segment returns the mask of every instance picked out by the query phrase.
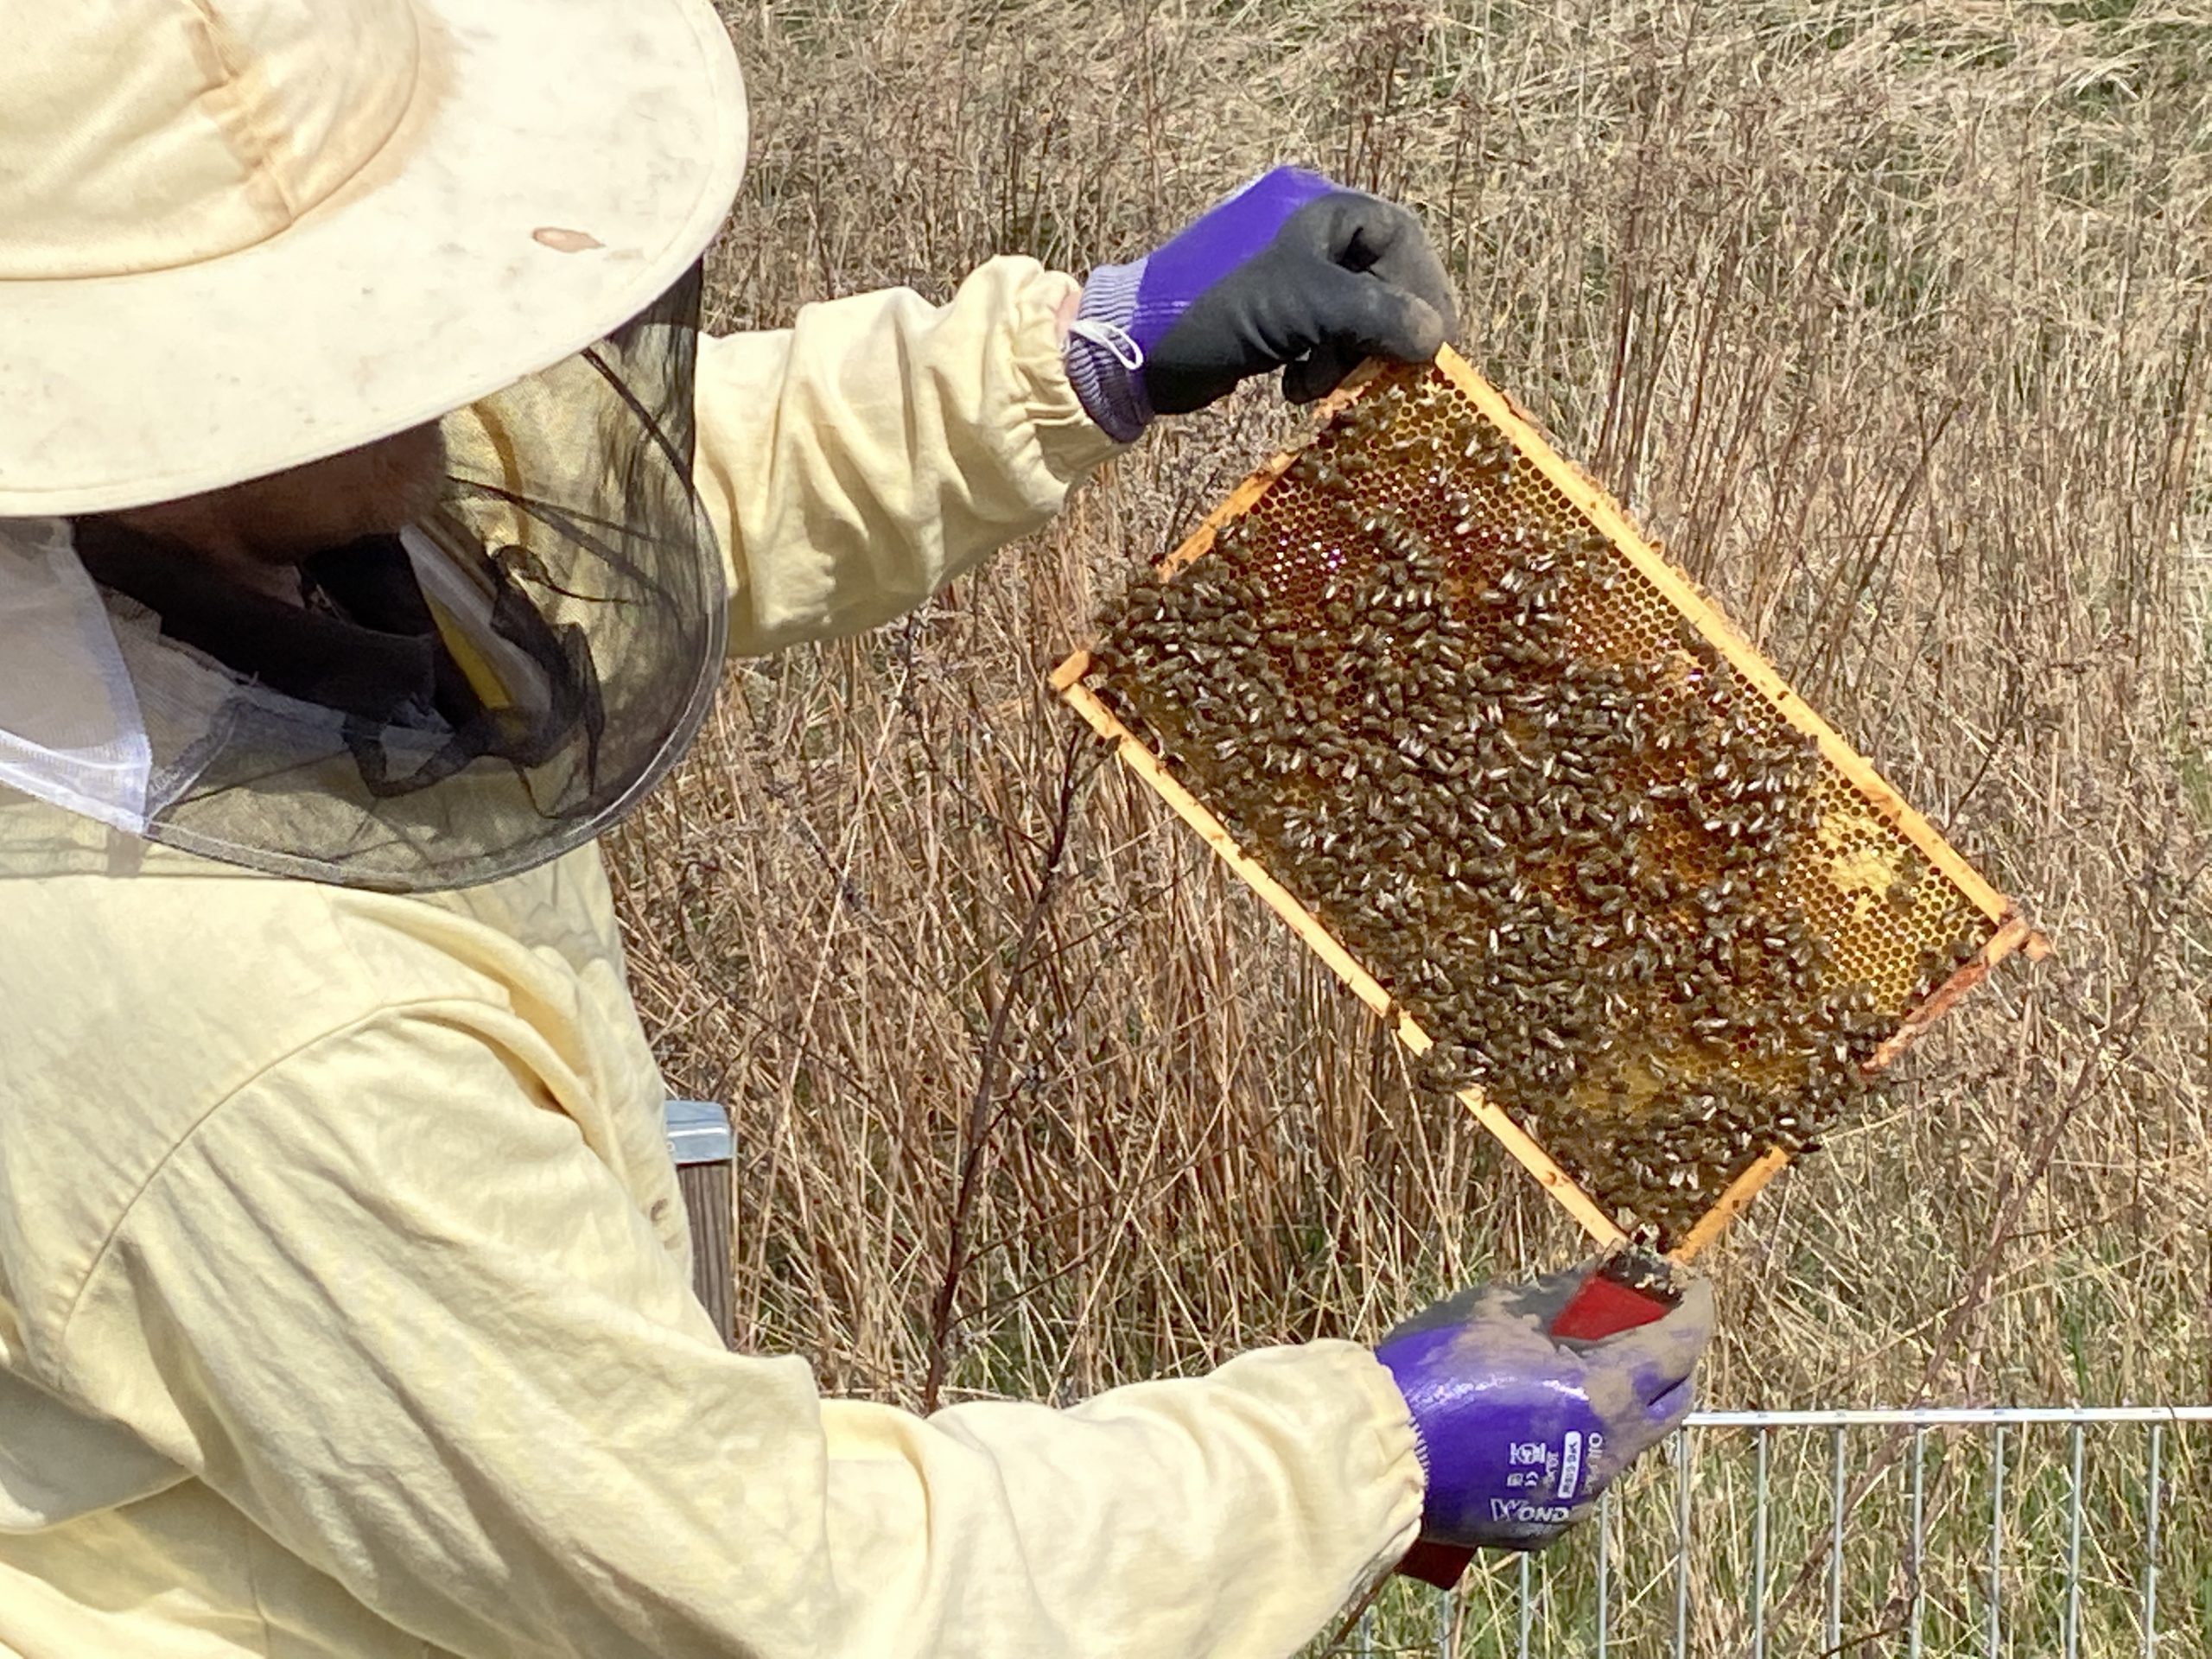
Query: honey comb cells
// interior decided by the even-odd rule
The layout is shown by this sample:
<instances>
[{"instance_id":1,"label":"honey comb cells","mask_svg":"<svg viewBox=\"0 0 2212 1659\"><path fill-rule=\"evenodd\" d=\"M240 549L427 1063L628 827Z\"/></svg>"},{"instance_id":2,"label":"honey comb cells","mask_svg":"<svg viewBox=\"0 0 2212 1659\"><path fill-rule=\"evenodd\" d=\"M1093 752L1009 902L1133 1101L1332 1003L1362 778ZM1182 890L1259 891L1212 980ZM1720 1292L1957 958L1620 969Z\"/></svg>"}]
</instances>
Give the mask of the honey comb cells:
<instances>
[{"instance_id":1,"label":"honey comb cells","mask_svg":"<svg viewBox=\"0 0 2212 1659\"><path fill-rule=\"evenodd\" d=\"M1774 1149L1795 1154L1859 1109L1871 1067L1908 1017L1963 966L1983 957L2007 915L2000 900L1967 890L1782 707L1777 683L1748 678L1743 651L1655 582L1650 554L1568 494L1577 478L1508 413L1485 413L1461 364L1382 372L1303 449L1239 493L1216 525L1109 606L1096 646L1062 682L1103 728L1133 734L1431 1039L1423 1076L1501 1107L1621 1231L1674 1247Z\"/></svg>"}]
</instances>

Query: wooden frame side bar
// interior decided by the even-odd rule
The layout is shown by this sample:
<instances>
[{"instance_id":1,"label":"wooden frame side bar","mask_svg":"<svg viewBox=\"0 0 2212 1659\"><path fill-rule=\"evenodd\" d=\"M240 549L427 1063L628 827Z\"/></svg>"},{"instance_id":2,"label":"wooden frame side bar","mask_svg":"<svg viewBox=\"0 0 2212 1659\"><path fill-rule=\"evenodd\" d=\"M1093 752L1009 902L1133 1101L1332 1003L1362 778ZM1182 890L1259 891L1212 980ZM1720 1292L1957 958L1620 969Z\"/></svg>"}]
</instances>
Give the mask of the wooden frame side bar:
<instances>
[{"instance_id":1,"label":"wooden frame side bar","mask_svg":"<svg viewBox=\"0 0 2212 1659\"><path fill-rule=\"evenodd\" d=\"M2014 908L1948 845L1921 814L1906 803L1864 757L1793 690L1763 655L1685 575L1654 549L1605 491L1554 449L1540 431L1471 365L1446 346L1439 354L1438 365L1546 476L1548 480L1605 532L1619 550L1790 723L1815 741L1822 754L1870 799L1880 812L1994 922L2012 920Z\"/></svg>"},{"instance_id":2,"label":"wooden frame side bar","mask_svg":"<svg viewBox=\"0 0 2212 1659\"><path fill-rule=\"evenodd\" d=\"M2023 918L2010 914L1983 947L1909 1013L1897 1028L1875 1052L1866 1065L1870 1072L1882 1070L1893 1062L1910 1044L1983 980L2000 960L2019 950L2036 960L2049 953L2049 944Z\"/></svg>"},{"instance_id":3,"label":"wooden frame side bar","mask_svg":"<svg viewBox=\"0 0 2212 1659\"><path fill-rule=\"evenodd\" d=\"M2036 954L2035 946L2049 947L2022 918L2009 915L1979 952L1906 1014L1897 1029L1870 1055L1862 1070L1870 1077L1887 1068L1924 1032L1985 978L1998 962L2019 949ZM1726 1188L1670 1255L1675 1261L1686 1262L1711 1244L1789 1160L1787 1153L1772 1147Z\"/></svg>"},{"instance_id":4,"label":"wooden frame side bar","mask_svg":"<svg viewBox=\"0 0 2212 1659\"><path fill-rule=\"evenodd\" d=\"M1716 1241L1749 1203L1789 1161L1789 1154L1781 1147L1770 1147L1724 1191L1719 1198L1701 1216L1668 1257L1685 1265Z\"/></svg>"},{"instance_id":5,"label":"wooden frame side bar","mask_svg":"<svg viewBox=\"0 0 2212 1659\"><path fill-rule=\"evenodd\" d=\"M1088 652L1077 651L1051 675L1051 683L1102 737L1116 744L1118 758L1168 804L1340 979L1417 1056L1427 1053L1434 1042L1320 921L1237 843L1226 828L1081 681L1090 664ZM1463 1104L1575 1219L1602 1249L1620 1244L1626 1236L1609 1216L1513 1118L1474 1087L1458 1091ZM2018 914L2010 914L1980 950L1911 1012L1865 1065L1869 1075L1887 1068L1915 1039L2016 950L2031 949L2041 938ZM1711 1246L1756 1196L1790 1160L1786 1150L1771 1147L1732 1182L1670 1252L1669 1259L1686 1264Z\"/></svg>"},{"instance_id":6,"label":"wooden frame side bar","mask_svg":"<svg viewBox=\"0 0 2212 1659\"><path fill-rule=\"evenodd\" d=\"M1248 886L1272 908L1357 997L1379 1016L1412 1054L1424 1055L1433 1041L1311 912L1240 847L1227 830L1079 679L1088 655L1078 652L1052 676L1057 690L1099 735L1116 745L1119 759L1163 799ZM1463 1105L1604 1249L1624 1243L1626 1236L1605 1212L1511 1117L1474 1087L1456 1091Z\"/></svg>"}]
</instances>

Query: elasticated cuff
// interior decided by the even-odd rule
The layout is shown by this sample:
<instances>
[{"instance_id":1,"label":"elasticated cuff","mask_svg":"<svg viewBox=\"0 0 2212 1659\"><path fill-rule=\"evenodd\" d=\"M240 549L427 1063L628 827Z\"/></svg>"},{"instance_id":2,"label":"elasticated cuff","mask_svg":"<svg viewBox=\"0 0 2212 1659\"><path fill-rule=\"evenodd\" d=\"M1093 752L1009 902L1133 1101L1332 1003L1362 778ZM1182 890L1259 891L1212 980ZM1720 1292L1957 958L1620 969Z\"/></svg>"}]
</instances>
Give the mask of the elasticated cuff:
<instances>
[{"instance_id":1,"label":"elasticated cuff","mask_svg":"<svg viewBox=\"0 0 2212 1659\"><path fill-rule=\"evenodd\" d=\"M1351 1385L1365 1396L1377 1465L1378 1485L1389 1495L1391 1523L1386 1545L1375 1559L1376 1568L1394 1565L1415 1541L1425 1510L1430 1472L1428 1452L1408 1404L1390 1370L1367 1349L1350 1342L1319 1341L1307 1344L1308 1350L1328 1350Z\"/></svg>"},{"instance_id":2,"label":"elasticated cuff","mask_svg":"<svg viewBox=\"0 0 2212 1659\"><path fill-rule=\"evenodd\" d=\"M1075 484L1122 449L1128 442L1107 431L1093 416L1074 378L1073 367L1058 330L1067 299L1078 288L1075 276L1039 268L1024 283L1014 337L1014 362L1030 390L1024 410L1047 468L1065 483Z\"/></svg>"},{"instance_id":3,"label":"elasticated cuff","mask_svg":"<svg viewBox=\"0 0 2212 1659\"><path fill-rule=\"evenodd\" d=\"M1081 404L1098 427L1121 443L1134 442L1154 416L1134 369L1104 341L1080 332L1080 324L1096 324L1128 340L1147 261L1141 259L1128 265L1098 265L1084 282L1077 320L1078 329L1071 333L1065 345L1065 368Z\"/></svg>"}]
</instances>

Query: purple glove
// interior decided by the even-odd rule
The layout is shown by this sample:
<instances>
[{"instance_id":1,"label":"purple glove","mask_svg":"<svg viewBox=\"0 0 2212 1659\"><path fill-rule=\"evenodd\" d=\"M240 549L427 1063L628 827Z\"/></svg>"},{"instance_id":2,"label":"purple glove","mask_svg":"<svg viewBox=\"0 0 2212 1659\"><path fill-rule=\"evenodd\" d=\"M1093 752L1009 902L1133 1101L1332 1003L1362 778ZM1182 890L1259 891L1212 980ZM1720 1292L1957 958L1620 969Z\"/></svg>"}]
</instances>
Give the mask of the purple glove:
<instances>
[{"instance_id":1,"label":"purple glove","mask_svg":"<svg viewBox=\"0 0 2212 1659\"><path fill-rule=\"evenodd\" d=\"M1677 1307L1656 1322L1592 1343L1554 1338L1546 1332L1589 1270L1586 1267L1521 1285L1479 1285L1438 1303L1392 1330L1375 1350L1409 1402L1427 1481L1422 1543L1531 1549L1549 1543L1594 1502L1604 1487L1638 1454L1674 1431L1692 1406L1691 1372L1713 1332L1713 1309L1709 1287L1695 1282Z\"/></svg>"},{"instance_id":2,"label":"purple glove","mask_svg":"<svg viewBox=\"0 0 2212 1659\"><path fill-rule=\"evenodd\" d=\"M1262 175L1198 219L1164 246L1128 265L1099 265L1089 274L1066 348L1067 370L1086 412L1111 437L1131 442L1156 413L1184 413L1218 400L1245 377L1282 366L1284 395L1300 403L1330 391L1366 356L1426 361L1453 334L1457 319L1450 284L1419 223L1408 210L1300 169L1282 168Z\"/></svg>"}]
</instances>

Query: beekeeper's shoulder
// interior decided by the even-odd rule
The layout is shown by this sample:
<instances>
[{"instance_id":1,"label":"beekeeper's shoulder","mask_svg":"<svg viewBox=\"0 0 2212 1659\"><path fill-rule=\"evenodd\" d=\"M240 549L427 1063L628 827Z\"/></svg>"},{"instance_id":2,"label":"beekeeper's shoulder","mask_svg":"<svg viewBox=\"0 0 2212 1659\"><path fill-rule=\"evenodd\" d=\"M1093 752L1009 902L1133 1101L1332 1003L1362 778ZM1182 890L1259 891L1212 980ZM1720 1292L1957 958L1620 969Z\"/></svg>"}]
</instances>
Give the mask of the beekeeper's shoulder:
<instances>
[{"instance_id":1,"label":"beekeeper's shoulder","mask_svg":"<svg viewBox=\"0 0 2212 1659\"><path fill-rule=\"evenodd\" d=\"M142 842L7 791L0 793L0 1209L35 1217L54 1255L34 1270L52 1283L68 1279L73 1251L94 1246L162 1162L207 1115L286 1058L391 1011L467 1018L476 1029L561 1032L594 1023L579 1003L622 999L618 938L594 850L588 848L535 872L456 893L410 897L360 893L247 872Z\"/></svg>"}]
</instances>

